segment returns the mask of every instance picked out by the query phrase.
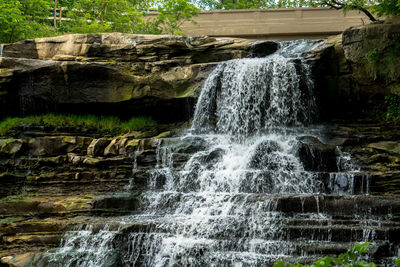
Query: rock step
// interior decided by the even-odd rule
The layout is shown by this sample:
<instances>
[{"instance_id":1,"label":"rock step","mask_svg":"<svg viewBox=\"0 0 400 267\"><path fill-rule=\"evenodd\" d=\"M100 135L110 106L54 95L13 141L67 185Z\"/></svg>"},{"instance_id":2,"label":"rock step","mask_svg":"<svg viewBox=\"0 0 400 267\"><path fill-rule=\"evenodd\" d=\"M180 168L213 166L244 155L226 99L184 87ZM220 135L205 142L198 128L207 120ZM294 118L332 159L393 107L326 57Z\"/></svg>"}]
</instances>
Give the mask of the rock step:
<instances>
[{"instance_id":1,"label":"rock step","mask_svg":"<svg viewBox=\"0 0 400 267\"><path fill-rule=\"evenodd\" d=\"M347 195L343 196L335 195L281 195L259 194L249 194L239 193L235 194L221 193L211 193L206 195L201 193L192 193L166 192L158 196L158 203L161 204L154 209L160 209L160 212L174 212L174 204L179 203L182 201L195 199L195 201L202 201L206 198L212 198L225 195L229 202L235 203L239 203L242 208L245 202L248 206L260 202L266 204L265 212L298 213L310 213L330 215L334 218L345 218L359 216L354 219L377 219L377 216L395 221L400 221L400 198L390 197L366 195ZM103 207L104 211L114 209L126 212L136 213L148 208L148 204L144 202L137 203L136 207L140 207L140 210L124 210L123 207L129 207L132 201L141 201L139 197L133 199L124 194L122 195L109 195L97 198L94 203L93 207ZM119 206L115 206L111 202L105 206L99 203L106 200L114 199ZM167 210L164 209L167 202L168 204ZM121 203L128 202L125 204Z\"/></svg>"},{"instance_id":2,"label":"rock step","mask_svg":"<svg viewBox=\"0 0 400 267\"><path fill-rule=\"evenodd\" d=\"M338 255L339 251L332 254L315 254L307 255L307 253L300 255L285 255L281 254L271 255L267 255L254 253L229 251L230 252L216 253L210 253L210 258L208 259L208 263L212 263L218 266L230 266L236 262L241 263L240 267L241 266L247 266L245 267L255 266L259 267L266 266L272 266L276 262L282 260L286 263L293 263L311 264L316 261L326 256L336 257ZM368 259L378 264L378 266L394 266L394 257L380 257L376 259L372 258Z\"/></svg>"},{"instance_id":3,"label":"rock step","mask_svg":"<svg viewBox=\"0 0 400 267\"><path fill-rule=\"evenodd\" d=\"M92 200L93 196L90 194L85 195L61 196L40 196L24 195L6 198L3 198L0 202L0 213L3 218L20 216L25 217L46 216L48 217L57 215L62 216L70 216L89 213L92 206Z\"/></svg>"},{"instance_id":4,"label":"rock step","mask_svg":"<svg viewBox=\"0 0 400 267\"><path fill-rule=\"evenodd\" d=\"M54 247L58 246L63 235L63 232L58 233L52 232L43 232L39 233L36 233L28 235L21 234L14 236L2 236L2 246L7 247L7 249L25 248L30 247Z\"/></svg>"},{"instance_id":5,"label":"rock step","mask_svg":"<svg viewBox=\"0 0 400 267\"><path fill-rule=\"evenodd\" d=\"M371 190L379 190L374 183L371 187L371 179L367 172L324 172L318 171L314 172L310 171L308 172L304 171L304 174L314 173L314 180L321 182L320 183L318 190L326 194L348 195L374 193L376 191L370 192ZM274 170L250 169L250 168L244 171L240 169L237 174L246 177L254 177L251 179L263 180L267 183L274 183L276 174ZM165 177L161 176L157 178L156 189L162 189L165 185ZM259 193L258 188L241 187L240 191L246 193ZM186 175L189 173L184 170L179 170L179 167L172 170ZM264 188L265 191L260 193L273 193L275 192L268 192L269 188ZM163 171L163 169L154 169L156 170ZM214 171L210 170L210 174ZM396 181L394 177L392 181ZM174 160L174 165L176 164Z\"/></svg>"},{"instance_id":6,"label":"rock step","mask_svg":"<svg viewBox=\"0 0 400 267\"><path fill-rule=\"evenodd\" d=\"M214 259L210 262L219 262L228 259L232 260L236 259L240 262L248 260L254 260L254 262L251 266L259 266L254 263L272 264L279 260L284 260L288 262L295 262L310 263L318 259L326 256L330 256L334 257L350 248L355 243L351 242L319 241L311 241L307 240L295 241L281 241L283 240L274 241L258 239L253 239L248 241L240 240L216 240L179 237L175 240L166 234L165 235L172 244L180 247L180 253L187 253L195 259L202 260L207 260ZM130 243L137 245L135 238L141 241L143 248L152 245L147 241L154 242L164 236L161 235L157 237L153 235L146 239L141 232L138 237L133 235L128 238L122 239L115 241L116 247L119 243L123 246ZM371 257L378 256L381 258L395 252L393 248L390 248L388 242L383 242L379 241L372 244L375 248L370 255ZM136 255L139 259L139 263L153 256L150 251L150 254L145 253L140 255ZM142 251L140 244L135 251ZM126 253L127 259L130 255L129 249ZM163 256L167 258L173 255L164 254ZM203 257L195 257L199 252ZM231 266L232 262L226 266Z\"/></svg>"},{"instance_id":7,"label":"rock step","mask_svg":"<svg viewBox=\"0 0 400 267\"><path fill-rule=\"evenodd\" d=\"M29 219L20 217L18 218L11 218L0 220L1 224L0 231L0 258L3 256L14 255L14 251L21 254L21 251L47 250L50 248L59 246L62 238L66 231L75 228L91 218L89 217L80 216L71 218L67 217L63 218ZM105 225L99 222L96 226L97 229L103 229Z\"/></svg>"},{"instance_id":8,"label":"rock step","mask_svg":"<svg viewBox=\"0 0 400 267\"><path fill-rule=\"evenodd\" d=\"M314 226L306 225L301 226L281 225L264 226L261 230L253 230L246 228L246 224L237 223L235 220L231 220L234 227L215 225L208 230L207 239L214 240L229 240L230 242L237 243L245 236L251 239L252 234L258 237L256 239L264 239L264 242L273 241L296 241L318 241L341 242L352 242L383 241L392 241L397 242L396 238L400 233L400 227L380 227L378 226L374 227L355 225ZM173 223L163 222L165 223L139 223L135 225L131 225L127 229L123 230L123 234L128 235L134 233L160 234L173 235L176 230ZM204 238L202 235L200 229L198 238Z\"/></svg>"}]
</instances>

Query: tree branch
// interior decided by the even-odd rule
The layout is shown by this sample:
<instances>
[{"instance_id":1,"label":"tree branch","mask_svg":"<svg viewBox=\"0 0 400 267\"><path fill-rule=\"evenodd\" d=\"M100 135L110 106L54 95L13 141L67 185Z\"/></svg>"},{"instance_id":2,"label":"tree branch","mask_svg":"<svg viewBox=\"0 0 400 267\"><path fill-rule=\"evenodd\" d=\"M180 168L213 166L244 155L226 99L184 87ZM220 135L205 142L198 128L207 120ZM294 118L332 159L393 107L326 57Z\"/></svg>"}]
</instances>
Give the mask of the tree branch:
<instances>
[{"instance_id":1,"label":"tree branch","mask_svg":"<svg viewBox=\"0 0 400 267\"><path fill-rule=\"evenodd\" d=\"M335 0L331 0L329 1L323 1L321 2L322 4L338 10L345 8L347 6L354 10L358 10L362 12L372 21L376 21L376 18L364 7L359 5L353 4L348 4L341 3Z\"/></svg>"},{"instance_id":2,"label":"tree branch","mask_svg":"<svg viewBox=\"0 0 400 267\"><path fill-rule=\"evenodd\" d=\"M362 12L372 21L377 21L375 17L365 8L361 6L354 6L354 9L357 9Z\"/></svg>"}]
</instances>

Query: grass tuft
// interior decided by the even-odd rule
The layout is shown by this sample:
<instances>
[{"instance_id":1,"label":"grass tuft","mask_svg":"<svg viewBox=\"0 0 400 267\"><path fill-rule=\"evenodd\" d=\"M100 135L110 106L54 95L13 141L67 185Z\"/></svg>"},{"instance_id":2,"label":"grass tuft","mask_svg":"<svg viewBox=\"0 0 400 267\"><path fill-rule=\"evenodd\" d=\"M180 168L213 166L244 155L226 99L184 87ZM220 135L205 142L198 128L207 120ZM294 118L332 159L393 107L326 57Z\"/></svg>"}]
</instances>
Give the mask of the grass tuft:
<instances>
[{"instance_id":1,"label":"grass tuft","mask_svg":"<svg viewBox=\"0 0 400 267\"><path fill-rule=\"evenodd\" d=\"M144 127L155 126L156 122L149 117L134 117L127 121L121 121L118 117L108 116L82 115L77 115L71 114L67 115L55 114L50 114L38 115L34 116L20 117L7 118L0 122L0 135L5 135L12 129L19 125L23 125L25 124L30 125L34 124L45 125L56 127L83 127L95 129L99 131L109 131L118 134L138 130Z\"/></svg>"}]
</instances>

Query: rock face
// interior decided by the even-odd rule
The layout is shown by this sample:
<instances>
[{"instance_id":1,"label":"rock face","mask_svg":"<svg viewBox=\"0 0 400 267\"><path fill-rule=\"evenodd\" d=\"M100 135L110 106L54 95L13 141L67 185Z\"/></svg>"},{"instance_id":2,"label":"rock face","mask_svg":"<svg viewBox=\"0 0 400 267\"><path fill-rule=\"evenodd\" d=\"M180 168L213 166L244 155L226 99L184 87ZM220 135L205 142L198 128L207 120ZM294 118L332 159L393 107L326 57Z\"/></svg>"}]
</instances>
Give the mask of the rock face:
<instances>
[{"instance_id":1,"label":"rock face","mask_svg":"<svg viewBox=\"0 0 400 267\"><path fill-rule=\"evenodd\" d=\"M150 115L162 121L176 121L189 119L197 89L218 62L234 58L264 56L274 52L278 47L277 42L256 42L240 39L218 39L201 36L146 36L113 33L107 34L72 35L25 41L4 46L4 57L0 59L0 117L52 111L126 115ZM191 155L207 146L204 140L194 137L183 139L174 137L173 129L157 128L147 132L137 132L115 137L70 129L56 131L28 126L0 139L0 266L25 266L32 260L35 254L59 245L62 234L76 225L92 224L99 229L104 227L104 216L116 216L135 213L138 199L151 178L150 171L160 164L163 156L158 144L167 144L173 154L173 168L182 168ZM319 48L308 58L316 74L316 85L322 120L327 121L345 117L348 121L325 126L325 141L311 136L304 136L299 139L298 153L305 168L316 173L328 192L326 196L283 196L278 203L278 211L288 213L325 212L342 221L360 209L370 210L371 215L394 214L391 222L382 227L381 222L371 228L380 237L391 236L394 240L400 230L398 223L400 186L400 128L395 125L350 123L351 118L362 118L360 108L367 109L369 101L382 101L384 96L393 94L399 77L396 68L389 80L378 70L375 76L369 76L366 54L373 50L385 57L398 42L397 26L385 23L350 29L343 34L343 39L331 39L327 45ZM296 219L286 230L289 236L302 237L308 231L334 236L333 241L353 242L364 237L365 226L346 221L344 229L329 229L313 221L305 231L298 227L299 223ZM341 154L350 153L362 171L346 178L338 176ZM262 144L257 151L261 156L250 163L257 169L266 154L276 151L278 147L272 142ZM359 195L369 189L370 196L332 196L333 192L347 189L351 177ZM207 165L222 156L220 149L204 155L204 161ZM326 247L315 253L331 253L342 252L348 248L343 245L334 248ZM381 34L384 40L375 46L368 46L365 40L378 40ZM137 232L151 229L152 225L136 224ZM260 194L253 201L268 201ZM161 180L153 186L159 190L163 185Z\"/></svg>"},{"instance_id":2,"label":"rock face","mask_svg":"<svg viewBox=\"0 0 400 267\"><path fill-rule=\"evenodd\" d=\"M344 54L351 66L353 71L353 75L355 79L360 86L371 86L378 85L383 82L387 87L381 87L382 91L377 93L387 94L386 90L392 86L392 83L397 83L400 76L400 65L398 62L400 55L400 24L384 23L370 24L365 26L353 27L343 32L343 46Z\"/></svg>"},{"instance_id":3,"label":"rock face","mask_svg":"<svg viewBox=\"0 0 400 267\"><path fill-rule=\"evenodd\" d=\"M305 136L300 139L300 144L298 152L304 167L306 171L328 171L333 172L338 171L337 166L336 157L337 159L336 147L333 145L324 144L315 137Z\"/></svg>"},{"instance_id":4,"label":"rock face","mask_svg":"<svg viewBox=\"0 0 400 267\"><path fill-rule=\"evenodd\" d=\"M0 117L47 112L88 113L116 115L129 117L135 115L150 115L161 121L176 121L187 120L191 114L196 90L218 62L236 58L267 55L276 51L279 44L270 41L258 42L243 39L217 38L202 36L182 36L136 35L116 33L108 34L79 34L30 40L5 45L0 63Z\"/></svg>"},{"instance_id":5,"label":"rock face","mask_svg":"<svg viewBox=\"0 0 400 267\"><path fill-rule=\"evenodd\" d=\"M75 131L62 133L49 131L45 133L39 128L32 126L21 132L14 138L0 138L0 266L26 266L30 261L35 253L60 245L62 233L78 224L84 224L90 216L110 214L114 215L125 214L127 210L134 209L135 198L146 183L148 169L157 165L156 150L159 138L168 136L172 133L158 127L148 132L133 132L119 137L99 138L90 135L82 136ZM130 192L129 197L112 197L113 192ZM139 167L133 171L134 163L135 157Z\"/></svg>"},{"instance_id":6,"label":"rock face","mask_svg":"<svg viewBox=\"0 0 400 267\"><path fill-rule=\"evenodd\" d=\"M389 21L384 23L380 22L356 27L352 27L344 31L342 35L328 39L327 46L322 50L316 52L315 70L321 110L321 119L326 120L341 118L347 119L351 118L376 119L384 118L386 106L385 97L393 95L399 95L400 89L400 24Z\"/></svg>"}]
</instances>

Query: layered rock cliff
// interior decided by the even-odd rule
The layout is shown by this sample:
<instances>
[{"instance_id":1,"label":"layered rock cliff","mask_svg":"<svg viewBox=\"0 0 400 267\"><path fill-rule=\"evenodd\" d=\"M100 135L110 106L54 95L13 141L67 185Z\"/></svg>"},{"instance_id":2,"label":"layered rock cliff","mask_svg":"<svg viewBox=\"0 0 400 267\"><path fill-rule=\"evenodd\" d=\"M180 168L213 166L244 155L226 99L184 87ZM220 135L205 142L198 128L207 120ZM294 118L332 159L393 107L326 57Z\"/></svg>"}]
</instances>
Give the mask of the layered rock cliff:
<instances>
[{"instance_id":1,"label":"layered rock cliff","mask_svg":"<svg viewBox=\"0 0 400 267\"><path fill-rule=\"evenodd\" d=\"M106 34L72 35L24 41L18 43L5 45L0 63L0 117L44 113L49 112L117 115L123 118L135 115L148 115L164 123L190 120L195 99L203 81L218 62L235 58L265 56L278 50L278 42L194 36L155 36L112 33ZM160 151L156 151L160 140L174 144L177 129L183 125L158 126L154 128L119 136L104 136L100 133L90 133L71 128L57 129L41 124L21 126L6 136L0 137L0 263L6 266L25 266L37 253L59 245L62 234L73 226L90 222L99 228L103 226L102 216L130 213L135 210L136 198L145 186L149 177L148 171L157 165ZM398 202L400 183L400 136L397 125L369 120L368 109L385 109L385 97L396 94L400 73L396 64L390 77L379 67L382 61L371 61L375 52L383 58L398 44L400 27L394 24L373 24L365 27L350 28L340 37L317 49L308 59L314 68L317 94L321 113L320 120L328 124L324 129L326 140L303 139L302 161L312 171L319 171L310 155L319 154L324 167L334 165L338 150L350 153L370 179L368 184L371 195L391 195L392 204ZM198 139L182 141L174 147L174 164L182 164L203 145ZM376 198L376 207L390 207L389 200ZM395 234L400 228L396 225L388 225L388 232ZM328 188L329 178L321 174L321 179ZM357 183L362 184L364 177L355 177ZM353 203L349 200L344 209L351 208ZM396 205L393 215L400 216ZM334 213L335 205L326 209Z\"/></svg>"},{"instance_id":2,"label":"layered rock cliff","mask_svg":"<svg viewBox=\"0 0 400 267\"><path fill-rule=\"evenodd\" d=\"M399 94L400 64L400 24L393 21L378 22L362 26L352 27L344 31L342 35L327 39L329 46L320 54L321 59L317 64L316 70L318 83L318 93L320 97L321 115L324 120L341 119L350 120L348 119L379 120L386 120L387 98L393 96L397 98Z\"/></svg>"},{"instance_id":3,"label":"layered rock cliff","mask_svg":"<svg viewBox=\"0 0 400 267\"><path fill-rule=\"evenodd\" d=\"M117 33L105 34L72 35L23 41L19 43L4 45L3 56L0 60L0 117L33 114L51 112L105 114L126 117L143 114L150 115L156 119L169 122L187 120L191 115L194 97L199 86L216 64L221 61L249 56L262 56L275 52L279 44L270 41L258 42L243 39L213 38L202 36L181 36L135 35Z\"/></svg>"}]
</instances>

